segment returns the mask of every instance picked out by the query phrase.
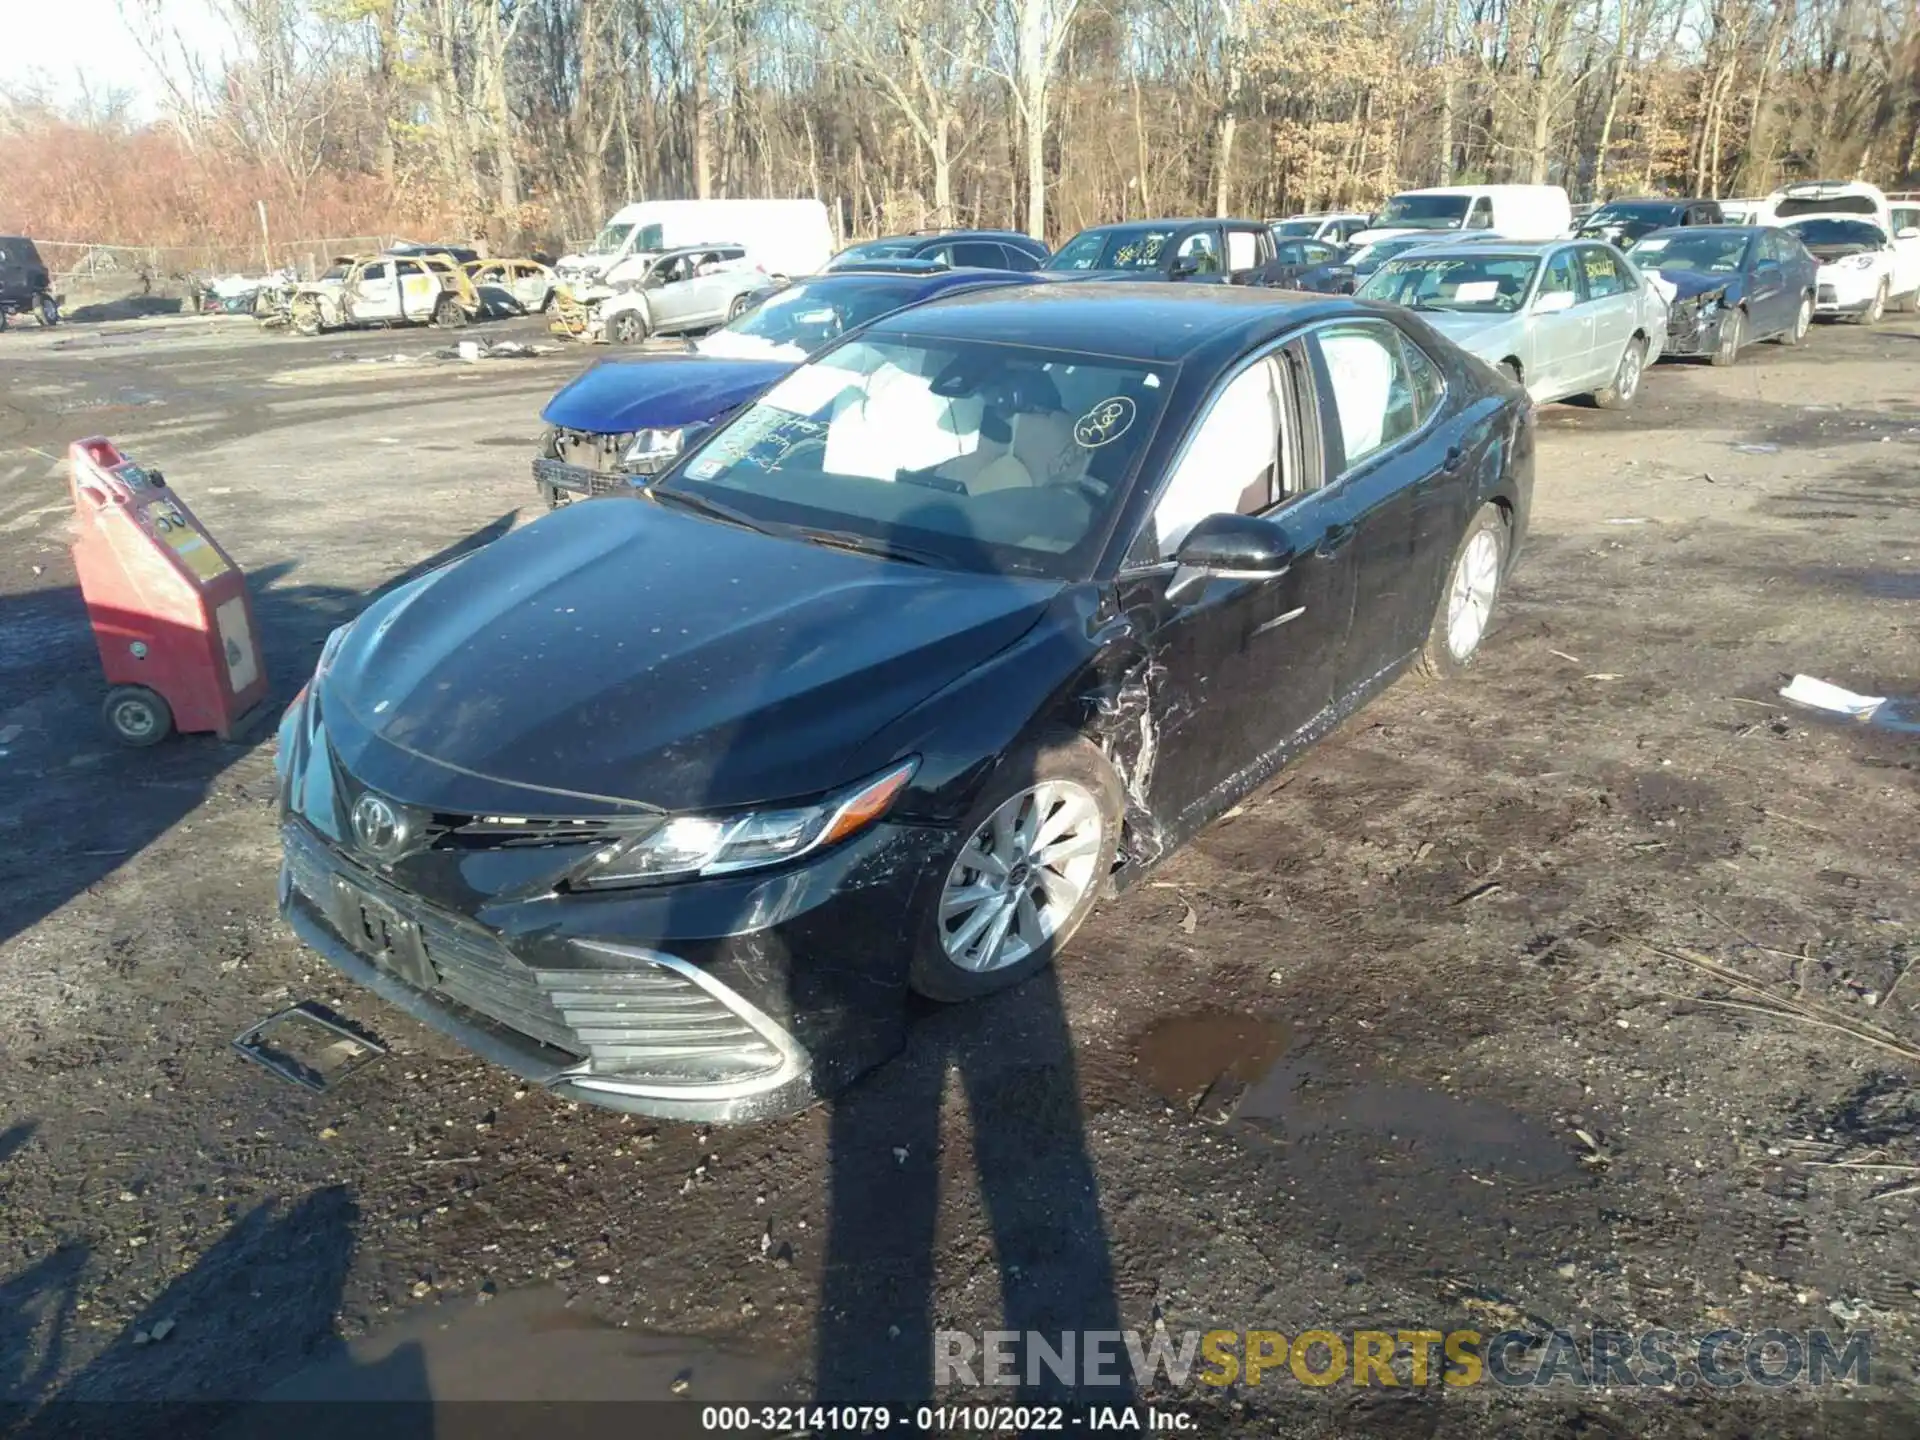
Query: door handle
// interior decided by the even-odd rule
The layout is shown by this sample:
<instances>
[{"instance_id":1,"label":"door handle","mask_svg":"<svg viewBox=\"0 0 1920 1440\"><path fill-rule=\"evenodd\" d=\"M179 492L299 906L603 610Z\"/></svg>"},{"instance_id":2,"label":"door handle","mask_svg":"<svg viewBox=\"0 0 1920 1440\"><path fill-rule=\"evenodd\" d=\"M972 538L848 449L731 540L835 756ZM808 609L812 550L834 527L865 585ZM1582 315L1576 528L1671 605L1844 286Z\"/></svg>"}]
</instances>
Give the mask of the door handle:
<instances>
[{"instance_id":1,"label":"door handle","mask_svg":"<svg viewBox=\"0 0 1920 1440\"><path fill-rule=\"evenodd\" d=\"M1349 522L1341 522L1328 525L1315 548L1315 554L1324 557L1330 557L1350 541L1355 531L1355 525Z\"/></svg>"}]
</instances>

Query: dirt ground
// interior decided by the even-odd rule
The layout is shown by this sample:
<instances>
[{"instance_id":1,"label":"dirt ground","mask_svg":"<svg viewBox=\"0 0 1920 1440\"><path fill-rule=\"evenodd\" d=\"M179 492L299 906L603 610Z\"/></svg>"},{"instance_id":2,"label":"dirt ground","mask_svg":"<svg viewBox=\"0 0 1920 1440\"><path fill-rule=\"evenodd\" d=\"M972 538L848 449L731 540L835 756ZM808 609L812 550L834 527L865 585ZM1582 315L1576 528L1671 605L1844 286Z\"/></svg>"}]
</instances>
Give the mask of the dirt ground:
<instances>
[{"instance_id":1,"label":"dirt ground","mask_svg":"<svg viewBox=\"0 0 1920 1440\"><path fill-rule=\"evenodd\" d=\"M593 1391L612 1331L649 1336L637 1393L711 1401L810 1393L815 1375L852 1376L876 1397L924 1383L926 1330L1019 1328L1474 1329L1871 1330L1872 1380L1851 1398L1654 1396L1248 1385L1161 1392L1218 1434L1534 1435L1912 1433L1912 1357L1920 1300L1919 980L1915 735L1826 720L1776 698L1795 671L1878 696L1920 697L1920 326L1907 316L1875 329L1821 326L1801 351L1759 345L1732 370L1664 363L1626 416L1565 404L1542 412L1533 536L1479 665L1450 687L1403 682L1137 889L1098 912L1050 981L918 1020L910 1050L831 1108L739 1130L656 1124L554 1103L333 977L277 924L270 724L244 741L120 751L97 724L101 682L67 552L64 443L102 432L160 468L251 575L279 701L301 682L325 633L394 577L536 517L527 469L540 404L585 358L440 361L438 333L271 338L242 321L178 319L0 335L0 957L0 1399L232 1399L398 1363L502 1396ZM244 1026L301 998L327 1001L386 1039L394 1052L322 1096L279 1082L228 1049ZM489 1314L484 1364L391 1337L449 1335ZM869 1221L828 1244L830 1194ZM899 1216L939 1201L931 1253ZM1248 1088L1223 1110L1221 1074Z\"/></svg>"}]
</instances>

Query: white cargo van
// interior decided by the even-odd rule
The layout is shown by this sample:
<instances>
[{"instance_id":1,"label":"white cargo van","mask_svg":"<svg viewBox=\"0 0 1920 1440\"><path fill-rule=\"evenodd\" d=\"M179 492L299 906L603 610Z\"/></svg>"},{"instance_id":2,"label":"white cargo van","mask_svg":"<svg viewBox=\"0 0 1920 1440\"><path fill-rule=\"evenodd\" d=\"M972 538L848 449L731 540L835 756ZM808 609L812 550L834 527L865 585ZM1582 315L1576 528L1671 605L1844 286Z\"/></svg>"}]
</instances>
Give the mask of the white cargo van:
<instances>
[{"instance_id":1,"label":"white cargo van","mask_svg":"<svg viewBox=\"0 0 1920 1440\"><path fill-rule=\"evenodd\" d=\"M643 201L627 205L611 216L588 251L562 257L556 268L563 280L576 284L615 284L625 278L637 278L646 270L646 257L689 245L732 243L745 247L748 259L776 277L789 277L823 270L832 254L833 240L827 209L819 200L762 200L728 199Z\"/></svg>"},{"instance_id":2,"label":"white cargo van","mask_svg":"<svg viewBox=\"0 0 1920 1440\"><path fill-rule=\"evenodd\" d=\"M1572 206L1563 187L1539 185L1482 185L1429 188L1398 193L1374 216L1371 227L1352 236L1349 243L1358 245L1428 231L1439 233L1484 231L1515 240L1542 240L1559 238L1571 232Z\"/></svg>"}]
</instances>

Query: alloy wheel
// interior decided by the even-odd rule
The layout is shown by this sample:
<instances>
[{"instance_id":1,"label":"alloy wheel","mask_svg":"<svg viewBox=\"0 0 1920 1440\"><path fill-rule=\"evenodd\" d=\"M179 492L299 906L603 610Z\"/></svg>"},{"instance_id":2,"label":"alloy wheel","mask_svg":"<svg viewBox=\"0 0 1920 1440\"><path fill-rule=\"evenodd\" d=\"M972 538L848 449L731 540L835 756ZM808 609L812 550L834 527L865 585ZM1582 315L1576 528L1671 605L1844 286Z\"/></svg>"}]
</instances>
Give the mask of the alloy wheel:
<instances>
[{"instance_id":1,"label":"alloy wheel","mask_svg":"<svg viewBox=\"0 0 1920 1440\"><path fill-rule=\"evenodd\" d=\"M1631 400L1637 392L1643 366L1641 346L1636 343L1630 343L1622 359L1615 386L1618 396L1623 403Z\"/></svg>"},{"instance_id":2,"label":"alloy wheel","mask_svg":"<svg viewBox=\"0 0 1920 1440\"><path fill-rule=\"evenodd\" d=\"M961 969L976 972L1000 970L1020 963L1064 928L1093 887L1103 839L1101 808L1090 790L1073 781L1057 780L1040 783L1005 800L970 836L953 863L939 898L938 932L946 956Z\"/></svg>"},{"instance_id":3,"label":"alloy wheel","mask_svg":"<svg viewBox=\"0 0 1920 1440\"><path fill-rule=\"evenodd\" d=\"M1449 589L1447 621L1447 642L1449 651L1456 660L1465 661L1475 652L1485 632L1498 590L1500 549L1499 542L1492 530L1481 530L1472 537L1456 565Z\"/></svg>"},{"instance_id":4,"label":"alloy wheel","mask_svg":"<svg viewBox=\"0 0 1920 1440\"><path fill-rule=\"evenodd\" d=\"M1793 333L1795 340L1803 339L1810 329L1813 315L1813 301L1809 298L1803 297L1796 317Z\"/></svg>"}]
</instances>

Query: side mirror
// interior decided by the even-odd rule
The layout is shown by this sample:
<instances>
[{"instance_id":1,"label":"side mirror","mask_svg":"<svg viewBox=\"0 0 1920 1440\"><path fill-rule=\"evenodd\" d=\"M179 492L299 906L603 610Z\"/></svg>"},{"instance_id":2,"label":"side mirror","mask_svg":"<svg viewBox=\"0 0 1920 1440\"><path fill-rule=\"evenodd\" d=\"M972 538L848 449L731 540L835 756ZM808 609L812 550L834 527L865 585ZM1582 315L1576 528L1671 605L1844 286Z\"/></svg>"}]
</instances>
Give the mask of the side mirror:
<instances>
[{"instance_id":1,"label":"side mirror","mask_svg":"<svg viewBox=\"0 0 1920 1440\"><path fill-rule=\"evenodd\" d=\"M1552 314L1565 312L1573 307L1576 298L1571 292L1559 291L1539 295L1531 308L1535 314Z\"/></svg>"},{"instance_id":2,"label":"side mirror","mask_svg":"<svg viewBox=\"0 0 1920 1440\"><path fill-rule=\"evenodd\" d=\"M1167 599L1176 602L1198 598L1210 578L1263 579L1284 574L1296 556L1291 539L1277 523L1257 517L1221 512L1202 519L1184 538L1175 555L1175 571L1167 591Z\"/></svg>"},{"instance_id":3,"label":"side mirror","mask_svg":"<svg viewBox=\"0 0 1920 1440\"><path fill-rule=\"evenodd\" d=\"M1181 279L1191 277L1199 272L1199 262L1196 256L1184 256L1175 258L1169 270L1169 278L1174 279Z\"/></svg>"}]
</instances>

